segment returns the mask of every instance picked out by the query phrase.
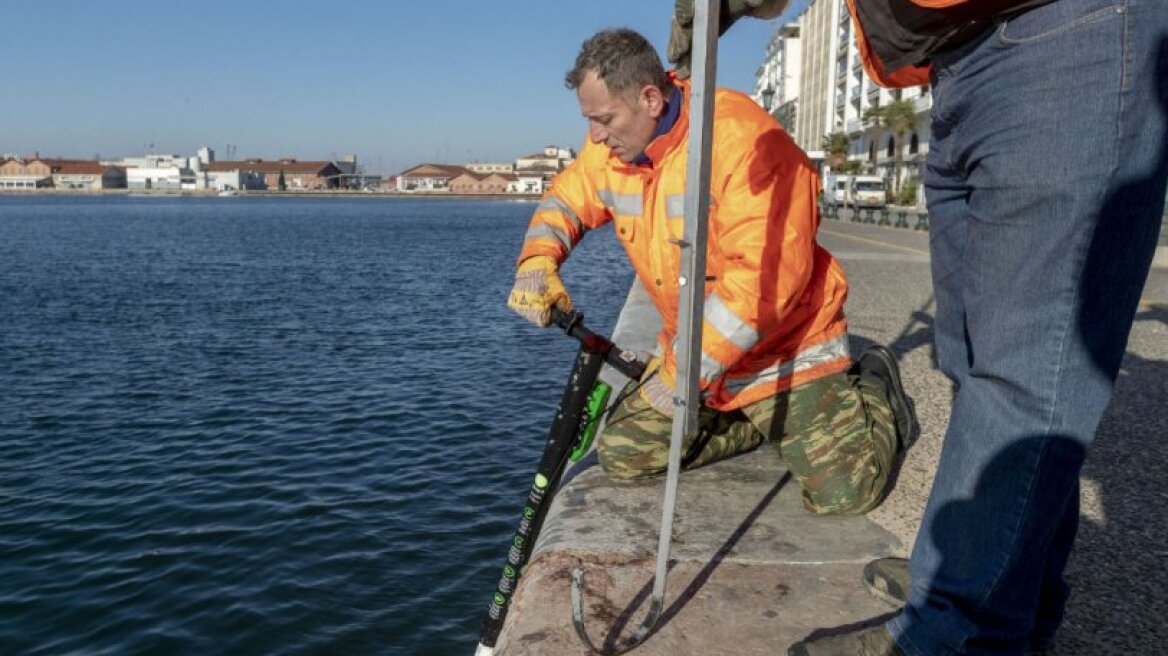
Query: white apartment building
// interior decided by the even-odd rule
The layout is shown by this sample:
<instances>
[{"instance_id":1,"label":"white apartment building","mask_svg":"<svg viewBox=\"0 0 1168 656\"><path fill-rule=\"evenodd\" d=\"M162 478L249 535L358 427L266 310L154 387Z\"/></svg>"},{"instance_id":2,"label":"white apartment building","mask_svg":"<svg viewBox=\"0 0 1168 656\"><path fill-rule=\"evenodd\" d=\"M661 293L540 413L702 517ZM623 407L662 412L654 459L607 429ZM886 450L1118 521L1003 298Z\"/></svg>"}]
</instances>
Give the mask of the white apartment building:
<instances>
[{"instance_id":1,"label":"white apartment building","mask_svg":"<svg viewBox=\"0 0 1168 656\"><path fill-rule=\"evenodd\" d=\"M823 137L834 130L834 82L836 70L836 57L841 37L841 18L848 19L844 0L813 0L799 19L801 50L798 103L794 136L797 144L806 151L813 160L822 161L826 155L822 148Z\"/></svg>"},{"instance_id":2,"label":"white apartment building","mask_svg":"<svg viewBox=\"0 0 1168 656\"><path fill-rule=\"evenodd\" d=\"M801 55L800 26L794 22L782 26L775 32L767 46L767 57L756 72L756 87L753 99L776 118L788 133L793 134L795 129L801 72Z\"/></svg>"},{"instance_id":3,"label":"white apartment building","mask_svg":"<svg viewBox=\"0 0 1168 656\"><path fill-rule=\"evenodd\" d=\"M927 86L893 90L881 88L866 76L854 36L854 26L845 0L813 0L796 24L780 26L768 46L766 59L757 71L756 98L761 99L766 88L775 90L770 110L777 117L793 115L794 130L788 128L797 143L813 160L821 162L827 158L822 145L825 136L834 132L846 132L851 140L850 160L862 162L868 171L882 175L894 183L917 177L928 149L930 96ZM913 101L917 119L916 129L899 139L862 120L869 107L886 105L894 100ZM781 94L788 88L798 88L795 99ZM894 171L898 149L902 160L901 171ZM792 41L798 43L798 56L792 56Z\"/></svg>"}]
</instances>

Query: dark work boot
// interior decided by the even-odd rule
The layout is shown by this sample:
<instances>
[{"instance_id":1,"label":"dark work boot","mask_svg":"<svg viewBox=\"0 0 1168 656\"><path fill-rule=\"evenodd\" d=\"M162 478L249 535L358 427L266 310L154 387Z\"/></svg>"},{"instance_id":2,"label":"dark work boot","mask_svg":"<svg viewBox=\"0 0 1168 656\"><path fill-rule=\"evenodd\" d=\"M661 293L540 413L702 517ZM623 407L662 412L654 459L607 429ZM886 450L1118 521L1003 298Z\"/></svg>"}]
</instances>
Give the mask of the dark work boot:
<instances>
[{"instance_id":1,"label":"dark work boot","mask_svg":"<svg viewBox=\"0 0 1168 656\"><path fill-rule=\"evenodd\" d=\"M874 597L898 609L905 605L910 587L910 579L907 559L887 557L871 561L864 567L862 579L864 586ZM1052 656L1056 653L1051 646L1040 647L1032 646L1027 652L1027 656Z\"/></svg>"},{"instance_id":2,"label":"dark work boot","mask_svg":"<svg viewBox=\"0 0 1168 656\"><path fill-rule=\"evenodd\" d=\"M907 559L889 557L874 560L868 563L864 568L862 577L865 588L875 597L888 604L897 608L903 607L906 602L910 583Z\"/></svg>"},{"instance_id":3,"label":"dark work boot","mask_svg":"<svg viewBox=\"0 0 1168 656\"><path fill-rule=\"evenodd\" d=\"M872 345L864 350L853 366L850 372L863 378L876 379L883 385L897 428L901 451L908 449L917 440L920 431L912 402L904 390L897 361L891 351L882 345Z\"/></svg>"},{"instance_id":4,"label":"dark work boot","mask_svg":"<svg viewBox=\"0 0 1168 656\"><path fill-rule=\"evenodd\" d=\"M905 656L903 652L882 625L818 639L798 642L788 649L788 656Z\"/></svg>"}]
</instances>

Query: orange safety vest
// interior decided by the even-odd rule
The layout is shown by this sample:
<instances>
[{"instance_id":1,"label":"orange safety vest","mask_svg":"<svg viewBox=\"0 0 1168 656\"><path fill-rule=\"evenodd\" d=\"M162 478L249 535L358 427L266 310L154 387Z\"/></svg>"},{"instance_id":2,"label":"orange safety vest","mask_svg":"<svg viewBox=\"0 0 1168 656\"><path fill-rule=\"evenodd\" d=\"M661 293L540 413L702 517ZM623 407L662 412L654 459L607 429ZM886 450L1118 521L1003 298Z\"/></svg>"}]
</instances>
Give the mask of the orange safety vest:
<instances>
[{"instance_id":1,"label":"orange safety vest","mask_svg":"<svg viewBox=\"0 0 1168 656\"><path fill-rule=\"evenodd\" d=\"M705 307L702 338L702 386L706 406L729 411L772 396L797 385L848 369L850 360L843 307L848 285L838 262L815 242L819 221L816 200L821 185L813 165L772 117L741 92L718 89L715 95ZM637 275L664 321L657 341L663 356L663 378L674 380L680 265L679 248L669 240L683 237L689 84L674 80L683 91L682 111L671 130L653 140L645 149L652 165L638 166L623 163L602 144L587 141L576 161L553 179L553 185L533 214L518 261L545 254L562 263L586 233L612 221Z\"/></svg>"}]
</instances>

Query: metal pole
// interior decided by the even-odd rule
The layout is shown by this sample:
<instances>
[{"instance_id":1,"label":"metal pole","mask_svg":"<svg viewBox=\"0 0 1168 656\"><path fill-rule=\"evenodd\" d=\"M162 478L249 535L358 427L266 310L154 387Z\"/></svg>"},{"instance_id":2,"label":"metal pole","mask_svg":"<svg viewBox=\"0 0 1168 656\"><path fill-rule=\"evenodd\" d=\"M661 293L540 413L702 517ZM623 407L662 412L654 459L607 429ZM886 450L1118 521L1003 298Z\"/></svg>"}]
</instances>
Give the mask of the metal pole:
<instances>
[{"instance_id":1,"label":"metal pole","mask_svg":"<svg viewBox=\"0 0 1168 656\"><path fill-rule=\"evenodd\" d=\"M719 12L719 0L695 1L695 19L693 32L692 69L686 185L684 200L684 234L680 243L680 294L676 359L677 369L674 408L655 582L651 605L660 605L664 596L683 441L684 437L696 433L698 416L702 331L705 289L711 154Z\"/></svg>"}]
</instances>

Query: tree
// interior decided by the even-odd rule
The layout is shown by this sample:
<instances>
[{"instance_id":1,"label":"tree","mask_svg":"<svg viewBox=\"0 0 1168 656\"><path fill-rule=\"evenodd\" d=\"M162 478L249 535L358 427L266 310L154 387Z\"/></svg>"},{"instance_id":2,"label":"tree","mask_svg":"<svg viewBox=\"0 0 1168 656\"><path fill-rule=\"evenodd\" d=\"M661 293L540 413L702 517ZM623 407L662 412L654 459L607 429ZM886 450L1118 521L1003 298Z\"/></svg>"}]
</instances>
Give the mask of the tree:
<instances>
[{"instance_id":1,"label":"tree","mask_svg":"<svg viewBox=\"0 0 1168 656\"><path fill-rule=\"evenodd\" d=\"M914 103L910 100L901 100L897 99L884 106L874 106L867 109L863 116L863 120L874 128L873 143L879 143L882 135L886 130L896 136L894 149L895 165L893 180L894 191L899 190L903 165L904 135L915 130L917 121Z\"/></svg>"},{"instance_id":2,"label":"tree","mask_svg":"<svg viewBox=\"0 0 1168 656\"><path fill-rule=\"evenodd\" d=\"M828 163L833 171L837 171L841 169L847 161L847 156L851 145L851 141L848 135L843 132L834 132L823 136L821 147L827 154Z\"/></svg>"},{"instance_id":3,"label":"tree","mask_svg":"<svg viewBox=\"0 0 1168 656\"><path fill-rule=\"evenodd\" d=\"M285 191L287 188L285 174L282 168L279 173L278 181L277 185L279 191Z\"/></svg>"},{"instance_id":4,"label":"tree","mask_svg":"<svg viewBox=\"0 0 1168 656\"><path fill-rule=\"evenodd\" d=\"M853 175L862 173L863 164L859 161L849 160L843 163L838 169L834 169L837 173Z\"/></svg>"},{"instance_id":5,"label":"tree","mask_svg":"<svg viewBox=\"0 0 1168 656\"><path fill-rule=\"evenodd\" d=\"M900 189L901 176L903 168L903 154L905 142L905 134L913 132L916 127L917 121L914 103L910 100L895 100L884 108L884 119L885 127L896 136L895 160L896 164L895 173L896 189Z\"/></svg>"},{"instance_id":6,"label":"tree","mask_svg":"<svg viewBox=\"0 0 1168 656\"><path fill-rule=\"evenodd\" d=\"M867 108L864 112L861 118L865 126L872 128L872 137L869 144L879 144L883 134L884 124L884 119L883 108L879 105L874 105ZM878 150L879 149L871 146L869 148L869 163L875 168Z\"/></svg>"}]
</instances>

